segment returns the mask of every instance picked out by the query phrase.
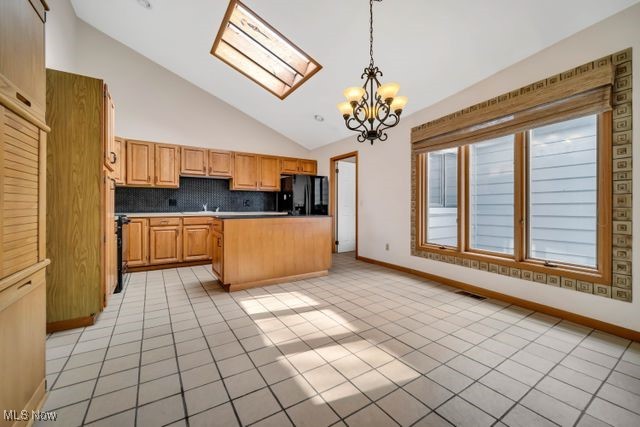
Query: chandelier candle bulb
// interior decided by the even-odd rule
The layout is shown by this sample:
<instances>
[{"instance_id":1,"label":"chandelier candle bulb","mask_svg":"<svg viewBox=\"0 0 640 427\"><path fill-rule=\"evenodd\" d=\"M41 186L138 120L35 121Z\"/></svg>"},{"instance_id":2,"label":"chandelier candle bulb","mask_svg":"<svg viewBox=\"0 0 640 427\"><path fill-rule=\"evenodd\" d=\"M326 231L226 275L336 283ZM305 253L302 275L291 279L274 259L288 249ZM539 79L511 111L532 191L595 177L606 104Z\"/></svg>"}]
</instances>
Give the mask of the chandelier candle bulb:
<instances>
[{"instance_id":1,"label":"chandelier candle bulb","mask_svg":"<svg viewBox=\"0 0 640 427\"><path fill-rule=\"evenodd\" d=\"M353 108L350 102L346 101L338 104L337 106L343 117L347 118L352 114Z\"/></svg>"},{"instance_id":2,"label":"chandelier candle bulb","mask_svg":"<svg viewBox=\"0 0 640 427\"><path fill-rule=\"evenodd\" d=\"M365 94L365 89L361 87L350 87L346 89L343 93L346 99L351 103L359 103Z\"/></svg>"},{"instance_id":3,"label":"chandelier candle bulb","mask_svg":"<svg viewBox=\"0 0 640 427\"><path fill-rule=\"evenodd\" d=\"M393 99L390 109L396 113L396 114L400 114L406 105L409 99L405 96L398 96Z\"/></svg>"},{"instance_id":4,"label":"chandelier candle bulb","mask_svg":"<svg viewBox=\"0 0 640 427\"><path fill-rule=\"evenodd\" d=\"M385 83L380 86L377 90L377 92L381 99L390 104L397 94L400 88L399 84L394 82L388 82L390 83Z\"/></svg>"}]
</instances>

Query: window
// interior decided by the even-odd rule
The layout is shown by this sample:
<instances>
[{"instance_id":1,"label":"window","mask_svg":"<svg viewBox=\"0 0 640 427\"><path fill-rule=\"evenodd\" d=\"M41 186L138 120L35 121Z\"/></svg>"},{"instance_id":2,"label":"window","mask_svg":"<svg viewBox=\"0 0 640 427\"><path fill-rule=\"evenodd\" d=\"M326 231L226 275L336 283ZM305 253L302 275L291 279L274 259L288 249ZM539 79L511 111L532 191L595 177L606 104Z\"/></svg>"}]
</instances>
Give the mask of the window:
<instances>
[{"instance_id":1,"label":"window","mask_svg":"<svg viewBox=\"0 0 640 427\"><path fill-rule=\"evenodd\" d=\"M599 213L609 208L606 201L611 195L611 182L602 178L610 175L610 158L606 161L606 147L610 146L610 132L606 135L601 131L611 125L611 113L590 114L530 128L523 131L426 152L419 155L418 174L423 174L418 191L423 197L418 197L419 249L461 256L487 265L491 263L506 267L503 274L511 274L511 268L526 270L553 275L604 283L607 279L607 260L611 256L603 245L610 237L611 227Z\"/></svg>"},{"instance_id":2,"label":"window","mask_svg":"<svg viewBox=\"0 0 640 427\"><path fill-rule=\"evenodd\" d=\"M469 190L469 244L471 248L491 252L510 254L514 253L514 135L510 135L483 142L470 145Z\"/></svg>"},{"instance_id":3,"label":"window","mask_svg":"<svg viewBox=\"0 0 640 427\"><path fill-rule=\"evenodd\" d=\"M594 267L597 265L596 253L597 241L597 179L598 175L597 152L597 117L594 115L534 129L528 132L529 147L529 256L535 259Z\"/></svg>"},{"instance_id":4,"label":"window","mask_svg":"<svg viewBox=\"0 0 640 427\"><path fill-rule=\"evenodd\" d=\"M427 242L435 245L446 246L457 246L457 203L458 197L457 190L458 186L457 181L458 177L457 168L457 149L449 149L428 153L428 187L426 200L428 199Z\"/></svg>"},{"instance_id":5,"label":"window","mask_svg":"<svg viewBox=\"0 0 640 427\"><path fill-rule=\"evenodd\" d=\"M211 51L212 54L242 73L281 99L285 98L308 79L323 67L300 49L281 35L265 21L238 0L231 0L225 16Z\"/></svg>"}]
</instances>

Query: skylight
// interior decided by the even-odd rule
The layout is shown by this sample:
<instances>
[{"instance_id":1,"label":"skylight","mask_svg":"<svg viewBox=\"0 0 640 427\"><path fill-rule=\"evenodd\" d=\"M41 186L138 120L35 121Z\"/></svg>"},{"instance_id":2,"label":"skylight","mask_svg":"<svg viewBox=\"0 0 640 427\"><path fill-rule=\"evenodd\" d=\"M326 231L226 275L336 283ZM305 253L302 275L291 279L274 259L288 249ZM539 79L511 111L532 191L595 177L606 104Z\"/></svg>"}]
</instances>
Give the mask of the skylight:
<instances>
[{"instance_id":1,"label":"skylight","mask_svg":"<svg viewBox=\"0 0 640 427\"><path fill-rule=\"evenodd\" d=\"M281 99L285 98L313 75L320 70L322 66L283 36L265 21L238 0L231 0L217 36L211 51L212 54L257 83Z\"/></svg>"}]
</instances>

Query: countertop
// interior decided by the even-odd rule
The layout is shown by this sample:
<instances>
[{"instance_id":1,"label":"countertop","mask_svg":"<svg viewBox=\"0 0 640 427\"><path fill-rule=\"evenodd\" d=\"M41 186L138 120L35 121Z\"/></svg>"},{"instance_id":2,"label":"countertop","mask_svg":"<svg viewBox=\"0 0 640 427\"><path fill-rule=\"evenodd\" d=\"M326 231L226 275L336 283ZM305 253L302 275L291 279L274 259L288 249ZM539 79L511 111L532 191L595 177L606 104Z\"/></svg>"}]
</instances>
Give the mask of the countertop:
<instances>
[{"instance_id":1,"label":"countertop","mask_svg":"<svg viewBox=\"0 0 640 427\"><path fill-rule=\"evenodd\" d=\"M213 217L221 219L244 219L267 218L279 217L296 218L321 217L327 217L327 215L296 216L281 212L212 212L175 212L153 213L115 213L116 217L124 215L130 218L170 217Z\"/></svg>"}]
</instances>

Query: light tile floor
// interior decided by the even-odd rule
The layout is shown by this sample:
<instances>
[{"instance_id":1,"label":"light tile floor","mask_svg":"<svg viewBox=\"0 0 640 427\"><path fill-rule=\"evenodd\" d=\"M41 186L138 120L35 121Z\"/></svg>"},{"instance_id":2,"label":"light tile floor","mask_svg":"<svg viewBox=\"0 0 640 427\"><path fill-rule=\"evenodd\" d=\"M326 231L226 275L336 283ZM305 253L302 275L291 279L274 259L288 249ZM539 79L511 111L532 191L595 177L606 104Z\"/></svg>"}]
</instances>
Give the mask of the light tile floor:
<instances>
[{"instance_id":1,"label":"light tile floor","mask_svg":"<svg viewBox=\"0 0 640 427\"><path fill-rule=\"evenodd\" d=\"M124 292L111 298L110 304L94 326L50 335L47 341L47 378L50 391L44 409L58 411L57 425L128 426L225 426L244 425L267 426L385 426L389 425L530 426L561 425L598 426L640 426L640 344L495 300L479 300L456 293L452 288L354 260L352 255L337 255L327 277L227 294L216 284L207 266L133 274Z\"/></svg>"}]
</instances>

